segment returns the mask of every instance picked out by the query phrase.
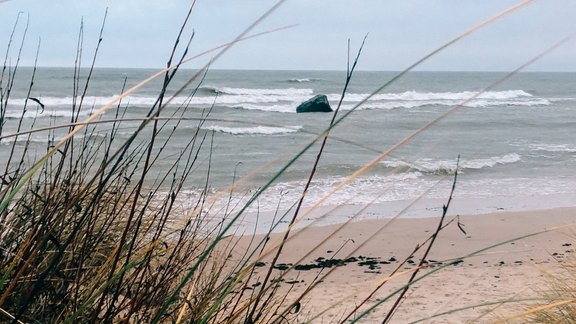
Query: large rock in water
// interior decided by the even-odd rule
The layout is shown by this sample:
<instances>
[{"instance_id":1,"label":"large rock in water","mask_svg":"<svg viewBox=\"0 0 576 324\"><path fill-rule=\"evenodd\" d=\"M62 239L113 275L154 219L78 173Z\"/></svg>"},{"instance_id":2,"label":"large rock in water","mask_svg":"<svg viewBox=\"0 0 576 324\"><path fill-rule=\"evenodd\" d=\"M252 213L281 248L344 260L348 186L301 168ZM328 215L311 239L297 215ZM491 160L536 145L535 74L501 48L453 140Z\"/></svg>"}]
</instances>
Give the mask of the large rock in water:
<instances>
[{"instance_id":1,"label":"large rock in water","mask_svg":"<svg viewBox=\"0 0 576 324\"><path fill-rule=\"evenodd\" d=\"M312 98L300 104L296 109L296 113L317 112L331 112L333 111L329 103L326 95L317 95Z\"/></svg>"}]
</instances>

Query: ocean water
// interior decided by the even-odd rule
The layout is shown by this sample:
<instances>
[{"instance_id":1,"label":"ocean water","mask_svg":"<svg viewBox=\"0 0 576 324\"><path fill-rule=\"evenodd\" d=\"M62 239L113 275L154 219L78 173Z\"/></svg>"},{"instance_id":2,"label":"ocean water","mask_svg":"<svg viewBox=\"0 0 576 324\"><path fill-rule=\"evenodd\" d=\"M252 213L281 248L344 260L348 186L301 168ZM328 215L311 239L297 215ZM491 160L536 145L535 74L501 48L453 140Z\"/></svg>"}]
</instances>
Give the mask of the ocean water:
<instances>
[{"instance_id":1,"label":"ocean water","mask_svg":"<svg viewBox=\"0 0 576 324\"><path fill-rule=\"evenodd\" d=\"M449 193L458 155L460 172L454 197L453 213L480 213L501 210L521 210L559 207L576 205L576 73L520 73L493 89L479 95L392 152L368 171L321 202L325 209L337 205L361 206L375 204L363 217L391 217L418 198L423 202L407 211L409 216L437 216ZM211 158L205 153L198 161L182 199L191 198L203 188L210 169L209 186L213 193L225 191L235 182L234 196L241 200L265 184L293 156L328 126L332 115L325 113L295 114L296 105L317 94L326 94L334 108L338 105L346 73L333 71L232 71L216 70L207 72L201 82L195 81L170 101L162 116L168 116L179 108L191 119L209 115L200 128L201 134L213 135ZM309 207L324 197L356 171L450 109L475 95L477 91L499 80L504 73L442 72L412 72L356 108L358 103L393 76L393 72L360 72L355 73L342 103L340 115L355 108L354 112L333 130L305 204ZM35 127L63 124L70 119L73 100L73 69L39 68L30 96L39 99L45 106L43 111L30 101L27 112L21 114L32 69L20 69L6 112L7 122L2 135L11 134L22 117L25 129L35 120ZM316 144L281 176L255 204L263 212L275 210L279 204L286 209L298 199L318 150ZM126 69L98 69L91 80L79 119L86 117L120 93L126 78L127 88L152 74L154 70ZM155 101L161 85L158 79L122 101L127 118L142 118ZM186 120L181 122L157 167L166 171L172 164L171 158L200 126L198 120ZM34 133L32 154L38 156L45 152L48 139L47 133ZM170 96L196 72L181 69L169 91ZM126 122L118 133L119 138L131 136L137 122ZM102 125L90 140L102 141L110 128ZM8 151L14 138L0 139L0 151ZM244 182L238 180L271 162L270 166ZM347 211L331 221L343 221L351 211ZM117 112L114 108L102 118L113 118ZM54 134L55 139L66 134L63 128ZM0 163L5 163L5 154L1 154Z\"/></svg>"}]
</instances>

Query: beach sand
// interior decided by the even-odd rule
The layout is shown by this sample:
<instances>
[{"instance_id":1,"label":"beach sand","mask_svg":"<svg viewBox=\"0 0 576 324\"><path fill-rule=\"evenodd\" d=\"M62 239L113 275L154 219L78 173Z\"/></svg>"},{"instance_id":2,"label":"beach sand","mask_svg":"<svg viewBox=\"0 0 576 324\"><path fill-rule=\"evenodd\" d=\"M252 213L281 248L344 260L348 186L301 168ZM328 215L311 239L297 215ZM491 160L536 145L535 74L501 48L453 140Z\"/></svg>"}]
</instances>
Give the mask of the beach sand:
<instances>
[{"instance_id":1,"label":"beach sand","mask_svg":"<svg viewBox=\"0 0 576 324\"><path fill-rule=\"evenodd\" d=\"M455 309L510 299L538 296L537 290L546 288L546 272L559 272L562 264L575 253L576 207L559 209L462 216L459 219L466 234L462 232L455 221L442 230L426 260L430 266L422 269L418 276L438 270L412 286L393 318L392 323L408 323ZM334 234L340 225L307 228L293 232L276 265L280 268L290 268L284 274L282 288L290 291L288 299L296 298L311 284L319 273L321 281L303 300L298 319L302 321L312 318L332 305L333 307L312 322L322 323L338 322L366 298L374 288L397 268L405 274L392 279L371 297L366 305L372 305L403 285L419 262L426 245L406 264L400 265L418 245L422 245L438 226L439 218L430 217L389 220L367 220L350 223ZM491 322L501 316L515 313L513 307L497 305L476 307L431 319L425 323ZM461 263L440 269L442 264L499 243L544 230L548 232L506 243L465 259ZM361 321L366 323L381 322L391 304L386 302ZM263 277L272 257L266 255L252 280L256 286ZM238 254L249 245L251 237L242 237L237 248ZM273 234L269 246L278 240L281 234ZM286 270L274 270L278 274ZM454 217L446 217L447 222Z\"/></svg>"}]
</instances>

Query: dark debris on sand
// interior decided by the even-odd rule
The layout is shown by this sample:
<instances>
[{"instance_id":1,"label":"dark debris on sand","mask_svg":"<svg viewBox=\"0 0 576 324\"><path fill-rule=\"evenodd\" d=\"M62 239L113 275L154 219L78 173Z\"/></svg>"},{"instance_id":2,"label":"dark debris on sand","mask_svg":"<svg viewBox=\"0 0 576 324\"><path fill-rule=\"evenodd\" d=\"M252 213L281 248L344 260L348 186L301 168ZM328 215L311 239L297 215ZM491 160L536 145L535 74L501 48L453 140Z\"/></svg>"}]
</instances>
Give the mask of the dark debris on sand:
<instances>
[{"instance_id":1,"label":"dark debris on sand","mask_svg":"<svg viewBox=\"0 0 576 324\"><path fill-rule=\"evenodd\" d=\"M319 257L312 262L303 264L298 264L294 266L294 269L300 271L307 271L311 270L345 266L351 264L355 264L360 267L367 268L365 272L368 273L378 273L382 266L397 263L399 262L397 258L393 256L384 260L380 257L370 257L361 255L359 256L352 256L344 259ZM274 265L275 269L283 271L287 270L294 264L288 263L278 263ZM441 265L442 262L431 260L422 261L424 265L432 266ZM414 265L417 263L410 258L407 262L408 265Z\"/></svg>"},{"instance_id":2,"label":"dark debris on sand","mask_svg":"<svg viewBox=\"0 0 576 324\"><path fill-rule=\"evenodd\" d=\"M354 257L354 256L344 259L333 258L327 259L323 257L320 257L314 260L314 262L306 264L299 264L295 266L295 270L304 271L315 269L319 269L335 267L344 266L349 264L354 263L361 267L366 267L370 270L379 270L382 264L390 264L398 261L393 257L386 261L381 259L380 257L370 257L359 255L361 256Z\"/></svg>"}]
</instances>

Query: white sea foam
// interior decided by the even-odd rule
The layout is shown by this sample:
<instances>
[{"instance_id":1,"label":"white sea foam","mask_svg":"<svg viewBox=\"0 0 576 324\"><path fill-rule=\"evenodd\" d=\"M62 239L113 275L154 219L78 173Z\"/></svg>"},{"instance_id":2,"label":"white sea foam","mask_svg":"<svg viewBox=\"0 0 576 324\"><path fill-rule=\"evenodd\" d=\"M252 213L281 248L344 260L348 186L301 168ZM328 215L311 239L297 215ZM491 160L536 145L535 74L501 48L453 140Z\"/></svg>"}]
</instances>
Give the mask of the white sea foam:
<instances>
[{"instance_id":1,"label":"white sea foam","mask_svg":"<svg viewBox=\"0 0 576 324\"><path fill-rule=\"evenodd\" d=\"M357 180L333 194L321 204L325 206L344 205L361 205L399 201L411 201L425 194L425 198L438 199L444 199L448 197L452 184L450 180L438 184L437 181L427 179L418 172L383 176L378 175L358 178ZM459 179L456 195L460 198L516 197L520 195L525 197L575 193L575 178L552 178L543 177L535 178ZM258 198L258 210L263 211L275 210L280 200L280 210L286 210L300 197L305 181L291 181L279 183L271 187ZM313 205L332 192L346 178L337 177L331 178L318 179L312 182L304 203L305 208ZM235 197L239 202L242 206L252 196L241 194ZM218 204L228 204L228 198L223 198ZM200 195L190 191L189 194ZM236 201L231 205L236 205Z\"/></svg>"},{"instance_id":2,"label":"white sea foam","mask_svg":"<svg viewBox=\"0 0 576 324\"><path fill-rule=\"evenodd\" d=\"M304 83L311 82L322 81L322 79L316 78L295 78L293 79L286 80L289 82L294 83Z\"/></svg>"},{"instance_id":3,"label":"white sea foam","mask_svg":"<svg viewBox=\"0 0 576 324\"><path fill-rule=\"evenodd\" d=\"M513 106L539 106L552 104L549 100L535 97L528 93L522 90L510 90L508 91L495 91L483 93L471 99L476 93L468 91L454 93L450 92L436 93L423 93L412 91L400 93L396 93L378 94L372 97L358 109L384 109L407 108L413 108L425 106L452 106L462 104L466 107ZM344 108L350 109L354 104L363 100L369 94L349 94L344 98L347 104ZM339 100L340 94L330 94L329 99L335 102Z\"/></svg>"},{"instance_id":4,"label":"white sea foam","mask_svg":"<svg viewBox=\"0 0 576 324\"><path fill-rule=\"evenodd\" d=\"M63 136L57 137L53 139L46 136L42 136L34 135L29 137L25 134L17 137L12 137L0 139L0 144L11 145L15 142L24 144L29 141L31 143L43 143L54 142L54 143L58 142L64 138ZM102 138L106 137L106 133L94 133L87 136L90 138ZM84 133L80 133L73 136L77 140L87 137Z\"/></svg>"},{"instance_id":5,"label":"white sea foam","mask_svg":"<svg viewBox=\"0 0 576 324\"><path fill-rule=\"evenodd\" d=\"M385 110L398 109L409 109L427 106L453 106L461 103L475 94L474 92L446 93L420 93L413 91L395 94L381 94L373 97L358 108L360 110L381 109ZM272 95L267 96L245 96L232 98L225 96L219 98L218 103L227 106L240 109L268 111L273 112L294 113L297 106L309 97L301 95L296 97ZM466 102L463 106L474 108L508 106L547 106L551 104L549 100L535 97L522 90L486 92L477 98ZM341 109L350 110L369 94L348 94ZM329 99L334 106L340 99L340 94L328 94Z\"/></svg>"},{"instance_id":6,"label":"white sea foam","mask_svg":"<svg viewBox=\"0 0 576 324\"><path fill-rule=\"evenodd\" d=\"M381 109L385 110L398 109L409 109L430 106L445 106L449 107L461 104L461 101L439 100L429 100L425 101L404 101L372 102L370 101L358 107L359 110ZM551 104L547 99L535 99L531 100L504 100L498 101L476 100L469 101L462 107L478 108L508 106L524 106L528 107L535 106L547 106ZM353 109L354 105L347 104L342 106L342 109L347 110Z\"/></svg>"},{"instance_id":7,"label":"white sea foam","mask_svg":"<svg viewBox=\"0 0 576 324\"><path fill-rule=\"evenodd\" d=\"M80 97L75 98L70 96L61 97L57 97L47 96L38 99L45 105L46 108L53 106L71 106L76 99L76 104L80 104ZM104 105L112 100L117 96L85 96L83 102L83 104L85 107L93 105ZM19 99L13 99L9 100L9 105L19 106L20 107L25 104L26 99L21 98ZM29 109L36 106L36 103L29 101L28 104Z\"/></svg>"},{"instance_id":8,"label":"white sea foam","mask_svg":"<svg viewBox=\"0 0 576 324\"><path fill-rule=\"evenodd\" d=\"M204 108L213 104L230 108L285 113L295 113L298 105L309 98L305 96L300 97L273 95L250 95L238 96L224 95L217 98L211 97L195 97L191 100L186 97L176 97L169 104L173 106L190 105L194 107ZM427 106L451 106L459 104L459 101L439 100L429 100L427 101L370 101L357 108L361 110L380 109L384 110L399 109L409 109ZM505 106L546 106L551 104L547 99L534 99L528 100L510 100L496 101L474 100L464 106L475 108ZM63 97L53 101L47 100L45 112L37 117L71 117L71 110L62 109L54 110L48 110L50 106L71 106L72 100L66 101ZM128 103L132 107L149 107L155 103L156 98L148 97L131 97L125 99L124 103ZM111 98L96 98L94 105L98 108L109 102ZM21 112L13 109L6 114L6 118L20 118ZM28 110L24 118L33 118L36 114L35 110ZM348 101L341 109L346 111L351 109L355 106ZM89 115L90 111L83 110L81 116Z\"/></svg>"},{"instance_id":9,"label":"white sea foam","mask_svg":"<svg viewBox=\"0 0 576 324\"><path fill-rule=\"evenodd\" d=\"M377 175L366 177L362 177L333 194L325 201L323 205L336 205L345 204L362 205L377 201L392 201L418 197L426 187L434 182L422 178L420 172L411 172L413 173L398 174L385 176ZM258 204L260 211L270 211L276 208L281 197L280 208L286 210L300 197L305 180L282 182L270 187L258 199ZM314 180L311 184L305 200L304 207L310 206L329 194L340 184L345 181L346 177L333 177ZM249 196L242 196L240 205L248 200ZM225 204L229 202L223 199L220 203Z\"/></svg>"},{"instance_id":10,"label":"white sea foam","mask_svg":"<svg viewBox=\"0 0 576 324\"><path fill-rule=\"evenodd\" d=\"M214 104L222 104L235 105L245 103L260 104L273 103L283 101L302 101L308 99L310 96L301 94L280 93L274 94L255 93L251 94L237 95L205 96L196 96L192 98L185 96L172 97L168 105L175 106L191 105L194 106L200 105L204 107ZM132 107L138 106L149 107L156 103L158 97L128 96L122 100L122 105L128 105ZM74 97L46 97L41 99L47 110L56 107L72 107ZM115 97L86 97L83 104L84 109L89 108L93 106L97 109L111 102ZM14 99L9 101L9 107L12 112L14 118L19 118L21 113L20 111L24 104L25 99ZM31 109L32 105L28 105L28 115L34 113L36 109Z\"/></svg>"},{"instance_id":11,"label":"white sea foam","mask_svg":"<svg viewBox=\"0 0 576 324\"><path fill-rule=\"evenodd\" d=\"M13 110L6 112L5 117L7 119L18 119L22 117L25 118L48 118L52 117L57 118L71 118L73 114L71 110L50 110L46 109L42 112L34 110L27 110L22 116L22 112ZM91 114L91 111L84 110L79 112L78 116L85 117Z\"/></svg>"},{"instance_id":12,"label":"white sea foam","mask_svg":"<svg viewBox=\"0 0 576 324\"><path fill-rule=\"evenodd\" d=\"M300 95L308 96L313 94L313 89L284 88L266 88L262 89L256 88L243 88L221 87L212 87L208 86L200 88L219 94L223 94L240 96L245 95L268 95L291 96L302 96Z\"/></svg>"},{"instance_id":13,"label":"white sea foam","mask_svg":"<svg viewBox=\"0 0 576 324\"><path fill-rule=\"evenodd\" d=\"M314 94L313 89L282 88L280 89L259 89L237 88L213 88L215 93L222 94L218 97L217 102L228 102L232 99L223 99L229 95L233 96L238 103L245 102L254 102L254 98L259 98L258 102L297 101L308 98ZM441 92L437 93L425 92L408 91L400 93L391 93L377 94L368 101L398 101L402 102L423 101L434 101L441 102L446 100L451 102L469 99L477 93L471 91L457 92ZM532 95L522 90L509 90L507 91L491 91L480 94L473 100L478 100L482 99L495 101L516 99L520 98L525 99L534 97ZM345 102L359 102L365 99L369 94L355 93L348 93L345 98ZM332 102L338 102L340 98L341 94L328 94L327 97Z\"/></svg>"},{"instance_id":14,"label":"white sea foam","mask_svg":"<svg viewBox=\"0 0 576 324\"><path fill-rule=\"evenodd\" d=\"M455 173L456 167L456 160L436 160L425 158L427 159L420 159L412 163L396 160L383 161L382 164L391 168L405 168L422 172L427 173L443 175ZM515 163L521 161L521 156L515 153L511 153L503 156L497 156L483 159L461 160L460 163L459 168L463 170L470 169L476 169L491 168L500 165Z\"/></svg>"},{"instance_id":15,"label":"white sea foam","mask_svg":"<svg viewBox=\"0 0 576 324\"><path fill-rule=\"evenodd\" d=\"M420 190L419 184L428 181L421 178L421 173L417 172L388 175L376 175L365 177L361 177L357 179L337 192L325 202L329 205L336 205L346 202L349 204L363 204L368 203L379 195L382 201L389 201L401 199L404 195L415 197ZM266 193L266 197L270 199L270 203L277 201L279 196L284 195L287 201L298 199L305 184L305 181L292 181L278 184L270 188ZM307 200L311 202L315 202L330 193L339 185L348 179L344 177L333 177L314 180L311 184L310 189L307 195Z\"/></svg>"},{"instance_id":16,"label":"white sea foam","mask_svg":"<svg viewBox=\"0 0 576 324\"><path fill-rule=\"evenodd\" d=\"M296 113L297 102L293 104L277 104L269 105L271 104L266 105L248 104L240 104L228 105L228 107L238 109L255 110L271 112L292 113Z\"/></svg>"},{"instance_id":17,"label":"white sea foam","mask_svg":"<svg viewBox=\"0 0 576 324\"><path fill-rule=\"evenodd\" d=\"M239 96L225 95L217 97L215 101L213 97L196 97L192 99L192 104L200 104L204 105L216 103L214 104L219 105L236 105L236 106L244 104L267 104L283 102L289 102L296 105L301 102L309 99L309 96L302 95L298 96L290 95L264 95L260 94L258 95L245 95Z\"/></svg>"},{"instance_id":18,"label":"white sea foam","mask_svg":"<svg viewBox=\"0 0 576 324\"><path fill-rule=\"evenodd\" d=\"M0 144L7 145L11 145L15 142L20 143L26 143L29 139L30 143L46 143L50 140L49 139L45 137L31 137L30 139L25 135L21 136L17 137L19 138L13 137L0 139Z\"/></svg>"},{"instance_id":19,"label":"white sea foam","mask_svg":"<svg viewBox=\"0 0 576 324\"><path fill-rule=\"evenodd\" d=\"M274 127L264 126L248 127L244 128L236 127L227 127L215 125L204 128L204 129L225 133L236 135L276 135L294 133L298 132L303 126Z\"/></svg>"},{"instance_id":20,"label":"white sea foam","mask_svg":"<svg viewBox=\"0 0 576 324\"><path fill-rule=\"evenodd\" d=\"M480 99L503 100L519 98L532 97L532 95L522 90L509 90L505 91L490 91L482 93L476 96L477 92L470 91L456 92L424 92L410 91L398 93L390 93L376 94L369 99L373 101L390 100L413 101L446 100L466 100L471 98ZM346 95L345 100L356 102L360 101L367 97L370 94L350 94L352 93ZM331 94L327 97L331 100L336 101L340 99L341 94Z\"/></svg>"},{"instance_id":21,"label":"white sea foam","mask_svg":"<svg viewBox=\"0 0 576 324\"><path fill-rule=\"evenodd\" d=\"M195 97L179 96L172 98L169 104L173 106L187 105L205 107L213 104L235 108L280 112L295 112L295 108L302 102L310 98L315 92L311 89L284 88L278 89L223 88L203 87L218 96L197 94ZM360 109L382 109L413 108L425 106L452 106L458 104L474 95L474 92L467 91L454 93L450 92L431 93L408 91L409 92L377 94L360 107ZM467 102L465 106L472 107L505 106L538 106L551 104L550 100L535 97L522 90L510 90L508 91L495 91L483 93L473 100ZM157 101L157 97L137 96L128 96L122 100L124 105L149 107ZM40 99L47 108L72 106L74 97L45 97ZM113 100L115 96L87 96L84 100L84 107L94 106L98 108ZM351 94L346 95L343 109L350 109L357 103L364 99L368 94ZM9 105L20 107L24 105L25 99L14 99L9 101ZM340 98L340 94L328 94L329 99L334 106ZM67 117L67 113L61 110L53 116L60 117ZM12 118L19 118L18 112L13 114ZM29 113L27 117L33 114Z\"/></svg>"},{"instance_id":22,"label":"white sea foam","mask_svg":"<svg viewBox=\"0 0 576 324\"><path fill-rule=\"evenodd\" d=\"M555 102L572 101L576 101L576 98L572 97L559 97L555 98L548 98L551 102Z\"/></svg>"},{"instance_id":23,"label":"white sea foam","mask_svg":"<svg viewBox=\"0 0 576 324\"><path fill-rule=\"evenodd\" d=\"M460 104L460 101L448 101L430 100L428 101L399 101L377 102L369 101L356 108L359 110L381 110L404 109L411 109L429 106L444 106L449 107ZM251 110L256 110L272 112L291 113L296 113L296 108L301 102L294 102L287 104L270 104L264 102L260 104L252 103L244 103L222 104L231 108ZM495 101L475 100L467 103L464 107L477 108L489 107L510 106L524 106L528 107L535 106L545 106L550 105L550 102L544 99L524 100L526 101L513 100ZM355 105L348 103L341 105L341 110L349 110L354 109Z\"/></svg>"},{"instance_id":24,"label":"white sea foam","mask_svg":"<svg viewBox=\"0 0 576 324\"><path fill-rule=\"evenodd\" d=\"M360 178L352 184L323 200L317 213L307 214L302 223L318 221L324 224L344 223L361 208L368 207L361 214L357 215L357 219L366 219L398 216L402 212L404 217L420 217L439 216L442 212L442 207L450 193L452 182L448 180L439 183L414 174L410 174L403 178L396 176L376 176ZM544 178L459 179L454 198L449 211L450 215L465 214L477 214L495 212L504 209L509 211L518 210L528 210L574 206L573 198L576 178ZM278 221L282 215L292 215L287 212L300 197L304 182L293 182L281 183L270 188L259 197L257 202L247 209L246 217L237 224L253 226L258 222L259 232L266 232L274 220ZM330 178L314 181L304 202L302 213L330 193L343 178ZM230 197L222 198L215 204L222 209L226 206L231 206L237 210L246 204L252 195L240 192ZM178 199L178 205L186 209L191 208L186 206L197 200L201 191L185 191ZM333 205L341 208L332 209Z\"/></svg>"},{"instance_id":25,"label":"white sea foam","mask_svg":"<svg viewBox=\"0 0 576 324\"><path fill-rule=\"evenodd\" d=\"M576 153L576 146L571 145L567 144L530 144L529 147L532 151L540 151L551 152L555 153L559 152Z\"/></svg>"},{"instance_id":26,"label":"white sea foam","mask_svg":"<svg viewBox=\"0 0 576 324\"><path fill-rule=\"evenodd\" d=\"M523 100L501 100L497 101L483 100L473 100L467 103L463 106L477 108L496 106L525 106L529 107L534 106L548 106L552 104L549 100L540 98L533 98L535 99Z\"/></svg>"}]
</instances>

